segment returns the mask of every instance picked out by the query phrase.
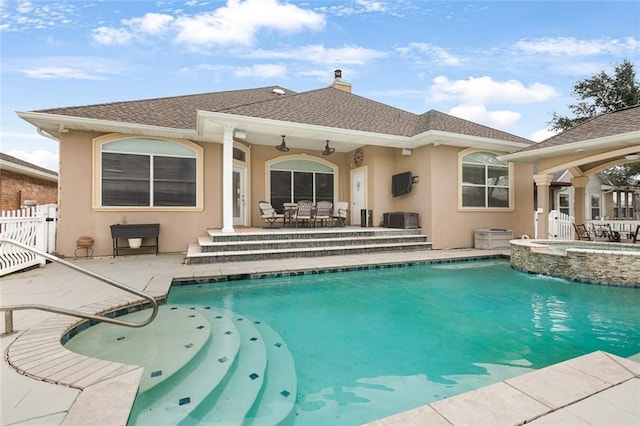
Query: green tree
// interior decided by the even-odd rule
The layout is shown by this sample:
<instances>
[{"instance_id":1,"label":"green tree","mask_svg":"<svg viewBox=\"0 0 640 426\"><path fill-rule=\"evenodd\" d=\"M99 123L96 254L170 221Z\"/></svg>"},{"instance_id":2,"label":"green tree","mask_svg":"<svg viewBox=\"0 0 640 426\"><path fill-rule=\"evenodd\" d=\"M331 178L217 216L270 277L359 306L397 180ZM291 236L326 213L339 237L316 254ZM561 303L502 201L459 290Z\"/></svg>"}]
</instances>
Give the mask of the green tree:
<instances>
[{"instance_id":1,"label":"green tree","mask_svg":"<svg viewBox=\"0 0 640 426\"><path fill-rule=\"evenodd\" d=\"M579 101L568 106L574 117L561 116L554 112L550 125L552 130L563 131L571 128L597 115L640 104L640 84L637 79L633 63L625 59L622 63L615 65L614 72L612 76L602 71L584 80L578 82L574 85L573 93ZM638 186L638 178L640 174L640 162L615 166L598 174L603 179L618 187Z\"/></svg>"},{"instance_id":2,"label":"green tree","mask_svg":"<svg viewBox=\"0 0 640 426\"><path fill-rule=\"evenodd\" d=\"M640 84L636 79L634 64L627 59L620 64L615 65L614 72L612 76L602 71L589 78L578 82L574 85L573 93L578 99L578 103L567 105L574 117L561 116L554 111L552 119L549 123L552 130L566 130L590 118L602 113L611 112L634 105L640 104Z\"/></svg>"}]
</instances>

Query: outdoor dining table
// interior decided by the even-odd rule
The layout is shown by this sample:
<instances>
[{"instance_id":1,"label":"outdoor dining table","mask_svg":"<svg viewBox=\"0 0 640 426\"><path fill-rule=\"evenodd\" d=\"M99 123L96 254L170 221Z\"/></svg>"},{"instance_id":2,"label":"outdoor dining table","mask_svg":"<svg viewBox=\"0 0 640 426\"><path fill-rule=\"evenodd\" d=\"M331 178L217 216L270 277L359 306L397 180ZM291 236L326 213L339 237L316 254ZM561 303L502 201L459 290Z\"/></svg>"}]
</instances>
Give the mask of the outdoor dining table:
<instances>
[{"instance_id":1,"label":"outdoor dining table","mask_svg":"<svg viewBox=\"0 0 640 426\"><path fill-rule=\"evenodd\" d=\"M284 219L283 223L284 227L286 227L288 222L288 226L291 227L293 226L293 218L297 210L297 203L284 203L283 207L284 209Z\"/></svg>"}]
</instances>

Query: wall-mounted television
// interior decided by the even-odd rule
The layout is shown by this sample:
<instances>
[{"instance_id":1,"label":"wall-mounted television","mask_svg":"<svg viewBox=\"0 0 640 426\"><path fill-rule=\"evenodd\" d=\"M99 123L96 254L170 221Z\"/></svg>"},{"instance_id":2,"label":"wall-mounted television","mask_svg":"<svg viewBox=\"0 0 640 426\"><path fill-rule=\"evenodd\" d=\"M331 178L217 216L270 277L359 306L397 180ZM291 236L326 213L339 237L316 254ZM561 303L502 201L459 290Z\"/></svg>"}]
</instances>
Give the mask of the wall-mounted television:
<instances>
[{"instance_id":1,"label":"wall-mounted television","mask_svg":"<svg viewBox=\"0 0 640 426\"><path fill-rule=\"evenodd\" d=\"M398 174L392 176L392 196L395 197L401 196L409 193L412 189L413 181L413 177L411 172L406 172Z\"/></svg>"}]
</instances>

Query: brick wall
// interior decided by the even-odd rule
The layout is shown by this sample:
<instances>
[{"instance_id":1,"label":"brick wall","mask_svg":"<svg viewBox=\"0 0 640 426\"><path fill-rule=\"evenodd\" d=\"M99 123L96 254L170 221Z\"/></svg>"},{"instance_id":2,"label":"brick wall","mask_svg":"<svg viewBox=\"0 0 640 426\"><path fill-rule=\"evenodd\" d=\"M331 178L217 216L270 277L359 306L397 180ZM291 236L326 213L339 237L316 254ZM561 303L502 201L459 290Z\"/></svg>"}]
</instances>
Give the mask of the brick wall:
<instances>
[{"instance_id":1,"label":"brick wall","mask_svg":"<svg viewBox=\"0 0 640 426\"><path fill-rule=\"evenodd\" d=\"M57 183L34 177L24 175L3 169L0 173L2 192L1 206L0 210L13 210L21 208L22 203L26 200L34 200L39 204L53 204L57 203L57 193L58 195Z\"/></svg>"}]
</instances>

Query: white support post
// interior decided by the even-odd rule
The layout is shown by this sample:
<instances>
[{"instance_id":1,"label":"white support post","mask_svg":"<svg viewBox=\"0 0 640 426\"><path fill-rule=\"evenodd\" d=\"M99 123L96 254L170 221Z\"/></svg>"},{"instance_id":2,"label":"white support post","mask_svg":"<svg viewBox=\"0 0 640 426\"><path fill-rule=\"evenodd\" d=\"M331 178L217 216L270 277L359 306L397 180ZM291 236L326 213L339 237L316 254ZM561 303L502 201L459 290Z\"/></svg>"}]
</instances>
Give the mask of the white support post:
<instances>
[{"instance_id":1,"label":"white support post","mask_svg":"<svg viewBox=\"0 0 640 426\"><path fill-rule=\"evenodd\" d=\"M223 197L222 202L223 210L222 208L223 223L222 232L234 233L233 222L233 195L232 191L233 183L233 127L225 126L223 140L223 162L222 191Z\"/></svg>"}]
</instances>

